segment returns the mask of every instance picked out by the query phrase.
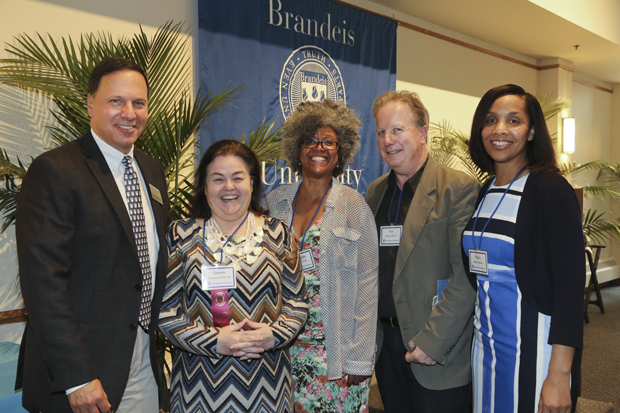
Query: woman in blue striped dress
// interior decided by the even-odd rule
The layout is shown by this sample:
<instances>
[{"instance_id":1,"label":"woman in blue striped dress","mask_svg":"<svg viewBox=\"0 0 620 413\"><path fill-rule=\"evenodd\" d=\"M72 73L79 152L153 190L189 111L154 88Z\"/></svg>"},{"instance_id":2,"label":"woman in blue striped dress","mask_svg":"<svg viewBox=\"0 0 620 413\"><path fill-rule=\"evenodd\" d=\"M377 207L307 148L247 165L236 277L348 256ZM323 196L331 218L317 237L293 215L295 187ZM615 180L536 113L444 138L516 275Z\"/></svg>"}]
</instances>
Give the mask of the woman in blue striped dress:
<instances>
[{"instance_id":1,"label":"woman in blue striped dress","mask_svg":"<svg viewBox=\"0 0 620 413\"><path fill-rule=\"evenodd\" d=\"M464 260L472 285L478 292L472 362L474 397L474 412L495 412L566 413L574 411L580 388L580 368L583 331L582 311L585 268L584 248L579 207L573 188L558 172L553 145L546 126L543 113L536 98L517 85L505 85L491 89L484 95L475 112L469 146L472 159L481 170L496 175L481 189L476 210L463 235Z\"/></svg>"}]
</instances>

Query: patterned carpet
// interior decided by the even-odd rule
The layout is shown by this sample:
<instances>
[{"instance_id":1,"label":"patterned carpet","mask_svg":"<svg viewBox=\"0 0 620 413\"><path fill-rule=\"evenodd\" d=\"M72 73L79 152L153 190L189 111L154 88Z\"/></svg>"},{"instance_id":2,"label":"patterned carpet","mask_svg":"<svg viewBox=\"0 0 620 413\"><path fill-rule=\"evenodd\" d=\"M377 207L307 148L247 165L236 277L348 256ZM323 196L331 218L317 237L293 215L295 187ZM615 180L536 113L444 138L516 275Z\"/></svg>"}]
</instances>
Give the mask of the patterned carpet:
<instances>
[{"instance_id":1,"label":"patterned carpet","mask_svg":"<svg viewBox=\"0 0 620 413\"><path fill-rule=\"evenodd\" d=\"M584 351L582 365L582 397L589 399L613 404L615 411L620 413L620 284L617 280L613 285L609 285L601 289L606 314L602 314L597 306L590 305L588 311L590 323L585 325L584 332Z\"/></svg>"},{"instance_id":2,"label":"patterned carpet","mask_svg":"<svg viewBox=\"0 0 620 413\"><path fill-rule=\"evenodd\" d=\"M590 322L584 326L584 349L582 365L582 399L579 400L577 413L599 413L620 412L620 282L617 281L606 286L601 289L604 306L606 313L602 314L597 306L590 305L588 311ZM373 376L369 403L370 413L384 413L383 407L376 383Z\"/></svg>"}]
</instances>

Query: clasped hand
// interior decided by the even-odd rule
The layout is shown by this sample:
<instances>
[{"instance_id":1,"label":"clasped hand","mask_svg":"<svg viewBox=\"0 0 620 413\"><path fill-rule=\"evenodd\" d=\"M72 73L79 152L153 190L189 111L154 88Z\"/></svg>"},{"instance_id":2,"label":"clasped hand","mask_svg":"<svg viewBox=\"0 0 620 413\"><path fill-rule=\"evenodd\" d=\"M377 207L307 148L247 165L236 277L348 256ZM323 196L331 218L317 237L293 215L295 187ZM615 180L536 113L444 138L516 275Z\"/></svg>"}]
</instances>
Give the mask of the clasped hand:
<instances>
[{"instance_id":1,"label":"clasped hand","mask_svg":"<svg viewBox=\"0 0 620 413\"><path fill-rule=\"evenodd\" d=\"M239 323L221 328L218 337L217 347L216 349L217 353L222 355L238 357L242 360L257 358L265 351L271 349L275 344L275 340L271 329L268 324L255 322L245 319ZM245 331L242 329L247 326L252 330Z\"/></svg>"},{"instance_id":2,"label":"clasped hand","mask_svg":"<svg viewBox=\"0 0 620 413\"><path fill-rule=\"evenodd\" d=\"M438 363L430 357L423 351L411 340L409 343L409 350L405 356L407 363L415 363L427 366L433 366Z\"/></svg>"}]
</instances>

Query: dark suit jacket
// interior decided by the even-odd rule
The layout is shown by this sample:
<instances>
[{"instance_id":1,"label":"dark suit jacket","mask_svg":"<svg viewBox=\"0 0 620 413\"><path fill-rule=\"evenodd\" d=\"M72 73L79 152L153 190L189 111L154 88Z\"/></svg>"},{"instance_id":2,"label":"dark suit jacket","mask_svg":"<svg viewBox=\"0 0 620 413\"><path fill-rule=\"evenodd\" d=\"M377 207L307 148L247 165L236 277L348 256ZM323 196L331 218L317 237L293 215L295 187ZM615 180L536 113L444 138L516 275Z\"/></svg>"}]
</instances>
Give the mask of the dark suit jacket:
<instances>
[{"instance_id":1,"label":"dark suit jacket","mask_svg":"<svg viewBox=\"0 0 620 413\"><path fill-rule=\"evenodd\" d=\"M432 159L429 159L408 210L397 255L392 291L404 346L408 350L408 342L413 339L417 346L438 363L433 367L411 363L412 370L418 382L428 389L440 390L464 386L471 381L470 353L473 330L472 322L476 296L469 284L462 262L461 251L461 239L462 233L473 212L479 185L474 179L461 172L440 165ZM366 199L372 211L376 214L388 186L386 174L371 183L368 189ZM443 298L433 309L432 305L440 280L448 280L443 292ZM378 352L383 341L383 333L380 322L377 332Z\"/></svg>"},{"instance_id":2,"label":"dark suit jacket","mask_svg":"<svg viewBox=\"0 0 620 413\"><path fill-rule=\"evenodd\" d=\"M33 161L23 182L17 204L16 230L21 287L29 319L21 345L17 386L23 383L23 404L26 409L39 412L70 412L65 390L99 378L114 410L118 407L128 378L138 322L142 277L131 222L114 178L92 135L88 132L78 140L42 154ZM150 332L151 340L151 360L156 380L158 365L153 336L164 290L167 261L165 233L169 220L169 205L165 177L160 163L135 148L134 155L145 181L160 244L155 283ZM150 185L159 190L161 203L154 199Z\"/></svg>"}]
</instances>

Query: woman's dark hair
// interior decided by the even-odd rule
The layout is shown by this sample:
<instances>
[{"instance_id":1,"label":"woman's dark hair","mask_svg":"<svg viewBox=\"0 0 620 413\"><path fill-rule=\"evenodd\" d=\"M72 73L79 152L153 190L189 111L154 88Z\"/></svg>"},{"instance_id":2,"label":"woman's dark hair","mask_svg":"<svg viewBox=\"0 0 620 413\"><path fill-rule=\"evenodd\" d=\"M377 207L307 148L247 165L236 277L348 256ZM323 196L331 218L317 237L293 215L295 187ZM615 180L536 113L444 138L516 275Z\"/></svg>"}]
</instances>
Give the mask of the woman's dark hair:
<instances>
[{"instance_id":1,"label":"woman's dark hair","mask_svg":"<svg viewBox=\"0 0 620 413\"><path fill-rule=\"evenodd\" d=\"M247 166L252 183L252 194L249 208L253 213L258 214L267 215L269 211L261 206L262 192L263 190L259 162L254 152L245 145L239 142L232 140L221 140L214 143L207 149L200 162L195 175L196 188L194 196L192 200L190 214L195 218L200 218L209 219L212 215L211 209L207 201L206 193L207 169L217 156L236 156L241 158Z\"/></svg>"},{"instance_id":2,"label":"woman's dark hair","mask_svg":"<svg viewBox=\"0 0 620 413\"><path fill-rule=\"evenodd\" d=\"M332 176L337 177L342 174L346 165L351 162L360 145L359 142L361 138L358 130L361 126L361 122L353 110L347 107L344 102L335 102L329 99L319 102L305 101L299 104L286 120L284 124L285 129L282 138L283 151L292 171L301 175L302 169L300 161L301 143L304 139L313 139L318 128L325 127L331 127L338 138L338 164L332 172Z\"/></svg>"},{"instance_id":3,"label":"woman's dark hair","mask_svg":"<svg viewBox=\"0 0 620 413\"><path fill-rule=\"evenodd\" d=\"M481 134L485 124L487 115L496 100L507 95L515 95L524 98L526 111L529 119L529 130L534 130L533 139L526 142L526 152L527 164L529 171L546 170L556 172L560 171L557 164L553 145L542 109L536 97L526 92L522 87L512 84L507 84L490 89L481 99L474 114L469 142L469 150L471 158L476 165L484 172L495 174L495 167L493 159L489 156L485 150Z\"/></svg>"}]
</instances>

